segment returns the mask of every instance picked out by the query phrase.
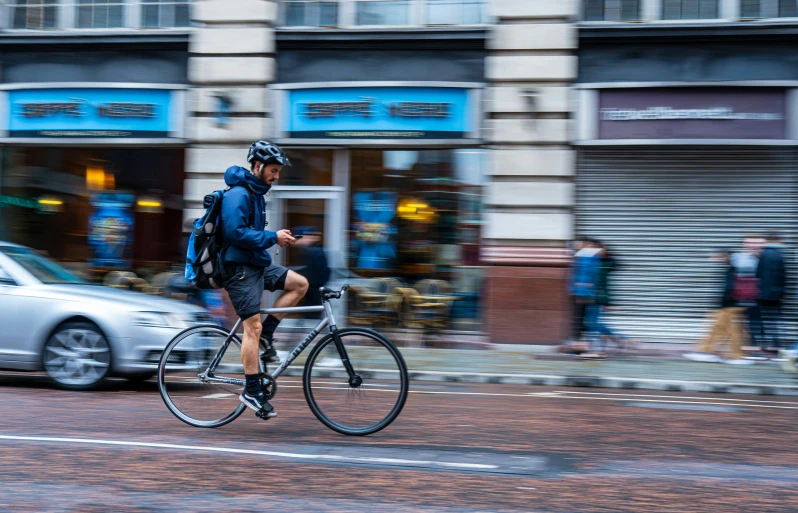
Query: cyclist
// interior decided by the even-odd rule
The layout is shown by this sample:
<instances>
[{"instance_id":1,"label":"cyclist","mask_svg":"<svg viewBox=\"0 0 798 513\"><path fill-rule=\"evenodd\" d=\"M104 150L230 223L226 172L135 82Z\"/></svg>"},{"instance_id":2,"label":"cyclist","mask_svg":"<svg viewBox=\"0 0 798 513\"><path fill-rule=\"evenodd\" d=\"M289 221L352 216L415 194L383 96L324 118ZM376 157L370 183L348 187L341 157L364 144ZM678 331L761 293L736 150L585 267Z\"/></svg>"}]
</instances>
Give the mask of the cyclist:
<instances>
[{"instance_id":1,"label":"cyclist","mask_svg":"<svg viewBox=\"0 0 798 513\"><path fill-rule=\"evenodd\" d=\"M257 413L262 410L261 416L267 419L277 415L266 399L259 378L258 355L260 339L266 349L260 358L266 363L279 361L273 345L273 335L283 315L269 315L262 323L260 314L262 294L264 290L285 292L273 303L275 308L296 306L308 291L308 281L302 276L281 266L272 264L271 257L267 250L275 244L285 247L297 242L290 230L270 231L266 229L264 196L278 178L283 167L291 165L284 151L278 146L268 141L258 140L251 145L247 158L250 170L235 165L227 169L224 176L226 184L231 187L223 196L221 218L222 235L226 248L223 252L223 283L232 304L244 327L241 354L247 384L239 400Z\"/></svg>"}]
</instances>

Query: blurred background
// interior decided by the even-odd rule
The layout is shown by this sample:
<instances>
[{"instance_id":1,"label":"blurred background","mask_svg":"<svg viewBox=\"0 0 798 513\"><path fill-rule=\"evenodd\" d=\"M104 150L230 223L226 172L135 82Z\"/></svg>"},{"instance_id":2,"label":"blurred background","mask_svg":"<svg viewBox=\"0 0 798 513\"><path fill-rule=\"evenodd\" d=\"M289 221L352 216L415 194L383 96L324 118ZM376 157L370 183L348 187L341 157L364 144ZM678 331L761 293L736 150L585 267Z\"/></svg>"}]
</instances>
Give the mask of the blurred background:
<instances>
[{"instance_id":1,"label":"blurred background","mask_svg":"<svg viewBox=\"0 0 798 513\"><path fill-rule=\"evenodd\" d=\"M330 286L353 283L353 292L343 310L350 324L420 329L439 343L559 344L574 338L573 256L576 241L596 239L609 248L617 265L611 279L612 303L604 323L638 341L692 343L710 330L706 315L716 307L724 266L710 255L718 249L744 253L743 238L777 234L787 267L783 330L794 339L793 249L798 211L796 104L798 79L793 37L798 29L798 4L793 0L596 0L576 1L446 0L320 0L246 1L19 0L2 2L0 9L0 240L33 247L96 283L181 298L193 297L181 279L189 223L202 213L202 196L222 187L225 168L243 163L250 142L265 137L285 147L293 163L267 198L269 229L306 229L325 256ZM273 252L277 262L300 271L315 266L306 245ZM196 300L230 320L221 296Z\"/></svg>"}]
</instances>

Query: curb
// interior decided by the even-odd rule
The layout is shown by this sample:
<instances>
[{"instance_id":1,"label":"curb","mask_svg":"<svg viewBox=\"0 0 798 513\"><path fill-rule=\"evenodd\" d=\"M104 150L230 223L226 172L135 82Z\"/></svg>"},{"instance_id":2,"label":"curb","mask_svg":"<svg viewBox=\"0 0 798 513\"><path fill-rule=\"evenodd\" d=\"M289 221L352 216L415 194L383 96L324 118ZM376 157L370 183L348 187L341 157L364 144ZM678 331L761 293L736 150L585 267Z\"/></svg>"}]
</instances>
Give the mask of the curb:
<instances>
[{"instance_id":1,"label":"curb","mask_svg":"<svg viewBox=\"0 0 798 513\"><path fill-rule=\"evenodd\" d=\"M603 388L631 390L652 390L674 392L684 392L778 396L798 396L798 383L791 385L715 382L618 377L537 375L443 372L429 371L409 371L410 381L429 381L459 383L502 384L559 387Z\"/></svg>"}]
</instances>

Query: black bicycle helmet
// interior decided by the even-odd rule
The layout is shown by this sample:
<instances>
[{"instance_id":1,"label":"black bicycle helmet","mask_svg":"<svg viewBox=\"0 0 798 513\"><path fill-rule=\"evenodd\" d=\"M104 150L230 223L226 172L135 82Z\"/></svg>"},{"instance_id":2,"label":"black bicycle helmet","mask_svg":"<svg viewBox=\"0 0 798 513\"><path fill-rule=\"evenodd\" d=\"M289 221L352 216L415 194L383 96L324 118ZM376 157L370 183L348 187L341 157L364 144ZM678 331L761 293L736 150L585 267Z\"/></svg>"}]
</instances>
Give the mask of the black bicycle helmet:
<instances>
[{"instance_id":1,"label":"black bicycle helmet","mask_svg":"<svg viewBox=\"0 0 798 513\"><path fill-rule=\"evenodd\" d=\"M251 145L248 154L247 161L251 164L254 162L260 162L266 165L277 163L283 166L292 166L286 154L280 147L275 144L265 140L258 140Z\"/></svg>"}]
</instances>

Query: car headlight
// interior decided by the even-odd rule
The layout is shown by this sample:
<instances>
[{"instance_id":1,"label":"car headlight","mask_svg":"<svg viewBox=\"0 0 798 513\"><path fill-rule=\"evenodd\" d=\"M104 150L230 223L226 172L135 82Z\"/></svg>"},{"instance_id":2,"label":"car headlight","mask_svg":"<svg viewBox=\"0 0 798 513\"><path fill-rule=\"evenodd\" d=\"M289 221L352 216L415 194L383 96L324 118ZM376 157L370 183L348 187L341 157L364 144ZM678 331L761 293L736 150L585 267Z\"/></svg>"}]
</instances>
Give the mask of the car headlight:
<instances>
[{"instance_id":1,"label":"car headlight","mask_svg":"<svg viewBox=\"0 0 798 513\"><path fill-rule=\"evenodd\" d=\"M133 324L138 326L164 328L186 328L190 326L190 320L178 314L159 312L135 312L133 315Z\"/></svg>"}]
</instances>

